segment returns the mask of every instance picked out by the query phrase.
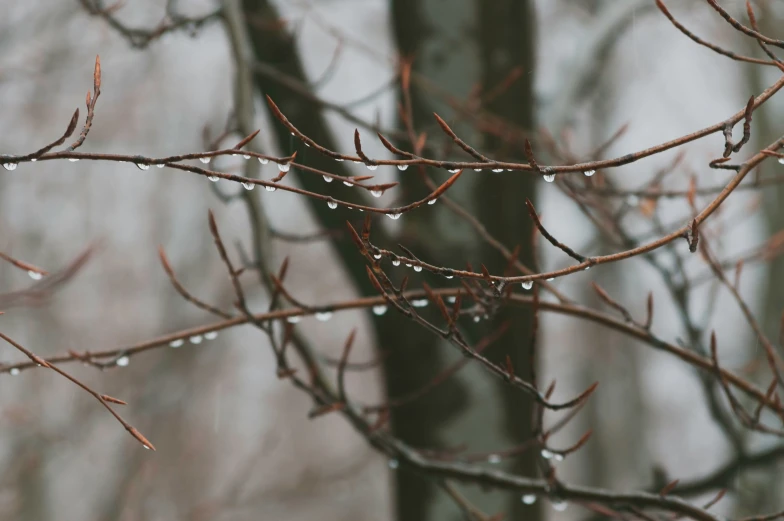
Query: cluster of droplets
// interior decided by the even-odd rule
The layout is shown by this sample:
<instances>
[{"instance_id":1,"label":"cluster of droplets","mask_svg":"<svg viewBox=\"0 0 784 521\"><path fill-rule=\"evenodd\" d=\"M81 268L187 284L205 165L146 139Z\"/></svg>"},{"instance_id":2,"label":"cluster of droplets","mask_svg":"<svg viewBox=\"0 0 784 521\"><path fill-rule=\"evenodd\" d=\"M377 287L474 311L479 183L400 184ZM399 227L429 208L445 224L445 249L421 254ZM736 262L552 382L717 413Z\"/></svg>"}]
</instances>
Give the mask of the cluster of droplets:
<instances>
[{"instance_id":1,"label":"cluster of droplets","mask_svg":"<svg viewBox=\"0 0 784 521\"><path fill-rule=\"evenodd\" d=\"M196 345L201 344L204 340L208 340L208 341L216 339L218 335L217 331L212 331L204 333L203 335L193 335L188 338L188 341L192 344ZM181 338L175 339L168 343L171 348L180 348L185 344L185 340Z\"/></svg>"}]
</instances>

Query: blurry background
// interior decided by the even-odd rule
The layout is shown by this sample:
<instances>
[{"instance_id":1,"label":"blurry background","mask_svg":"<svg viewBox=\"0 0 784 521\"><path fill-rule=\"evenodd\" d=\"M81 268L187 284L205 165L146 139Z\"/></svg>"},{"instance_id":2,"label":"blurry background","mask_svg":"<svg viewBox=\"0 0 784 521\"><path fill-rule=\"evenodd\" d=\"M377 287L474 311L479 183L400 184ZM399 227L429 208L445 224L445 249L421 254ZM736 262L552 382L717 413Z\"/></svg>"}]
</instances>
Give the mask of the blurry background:
<instances>
[{"instance_id":1,"label":"blurry background","mask_svg":"<svg viewBox=\"0 0 784 521\"><path fill-rule=\"evenodd\" d=\"M261 129L257 149L274 155L299 151L302 162L340 174L366 175L365 166L336 163L306 150L270 119L259 92L268 93L298 127L323 145L350 153L356 115L410 149L398 118L398 56L414 57L414 127L429 134L434 155L462 157L447 145L430 115L435 110L470 144L497 159L524 160L519 138L543 127L581 158L628 123L630 128L603 156L616 157L720 122L775 79L775 72L729 61L687 40L646 0L311 0L226 2L243 23L215 21L195 31L173 31L140 50L77 2L0 0L0 153L28 153L58 136L91 85L94 56L101 54L103 81L95 122L83 150L157 156L206 150L205 134L215 138L240 106L239 124ZM157 445L157 453L142 450L100 406L69 382L43 370L0 376L0 518L19 520L389 520L460 519L462 514L443 493L419 477L393 471L337 414L308 421L309 399L275 376L273 358L262 334L245 325L208 342L135 356L127 367L105 370L73 367L76 373L102 392L128 400L125 416ZM100 254L46 307L15 310L0 319L2 331L40 355L118 347L215 320L178 297L160 266L156 249L162 244L181 281L197 296L228 309L232 300L231 288L207 228L207 208L213 208L227 242L253 242L244 200L220 201L240 188L167 169L140 171L130 164L52 161L26 164L0 175L0 250L53 271L93 241L105 240ZM648 488L659 482L655 472L685 481L708 474L733 456L733 443L711 416L702 379L676 359L584 322L545 314L539 335L540 381L558 380L555 400L572 397L596 380L600 389L572 425L551 441L567 447L589 427L595 432L587 446L558 465L565 481L620 490ZM730 369L740 368L758 353L747 326L729 295L703 283L679 304L648 263L637 258L557 281L558 288L582 303L601 305L588 284L594 280L642 317L648 290L656 297L655 332L690 345L706 341L705 331L718 331L722 361ZM531 403L521 403L471 364L427 398L393 412L395 433L418 448L446 448L466 443L474 452L501 450L527 439ZM290 255L288 288L308 304L330 303L358 294L371 295L361 258L346 238L293 243L273 236L341 228L351 215L288 193L252 191L266 218L263 252L273 268ZM320 352L337 357L352 326L360 329L351 360L371 360L381 347L391 353L381 369L350 374L349 392L371 403L417 388L460 355L398 316L343 312L324 323L309 318L297 326ZM523 201L533 198L550 232L579 251L594 253L616 249L556 186L521 176L465 173L451 193L509 248L523 244L522 259L530 263L531 224ZM376 226L374 241L392 250L399 241L424 258L459 269L468 261L500 273L505 263L463 222L437 204ZM715 221L725 223L714 246L724 258L757 246L784 226L779 189L736 192ZM774 460L739 472L725 485L736 488L716 509L728 516L776 509L784 495L781 464ZM773 339L784 302L784 267L775 262L746 266L740 289ZM558 513L542 501L527 507L516 496L467 488L465 494L487 512L507 511L507 519L586 519L591 513L576 506ZM685 156L665 187L685 190L693 174L700 185L715 186L729 177L706 166L724 147L720 134L684 147ZM743 53L757 52L702 2L670 3L679 20L709 40ZM676 150L606 173L622 188L637 188L675 158ZM376 179L401 181L378 204L412 200L426 192L418 176L380 166ZM135 1L114 13L127 26L153 28L164 14L164 1ZM491 358L529 342L531 311L517 309L494 320L512 319L513 327ZM775 139L782 106L774 100L755 114L754 149ZM345 199L365 196L296 172L285 180ZM651 232L651 219L631 201L610 201L629 207L623 222L633 235ZM683 201L662 201L654 210L663 223L684 223L690 213ZM1 291L24 288L31 283L23 271L1 264ZM770 30L784 19L780 3L756 1L757 14ZM201 16L217 7L213 1L181 0L176 9L184 16ZM567 265L564 254L542 244L542 270ZM501 465L535 476L535 453ZM266 294L252 275L245 279L254 306L264 309ZM368 129L362 147L370 157L389 157ZM241 157L215 163L228 172L247 168ZM745 448L763 448L769 440L742 435ZM706 272L696 255L687 261L689 274ZM250 104L240 104L243 80L254 90ZM237 53L248 58L250 77L235 67ZM344 115L313 102L313 96L343 108ZM278 174L273 164L256 173L266 180ZM683 316L709 318L689 330ZM0 360L15 361L19 355L8 346ZM487 95L516 70L509 87ZM528 357L522 350L514 366L522 371ZM481 324L473 334L479 338L494 326ZM234 134L223 143L231 147L241 136Z\"/></svg>"}]
</instances>

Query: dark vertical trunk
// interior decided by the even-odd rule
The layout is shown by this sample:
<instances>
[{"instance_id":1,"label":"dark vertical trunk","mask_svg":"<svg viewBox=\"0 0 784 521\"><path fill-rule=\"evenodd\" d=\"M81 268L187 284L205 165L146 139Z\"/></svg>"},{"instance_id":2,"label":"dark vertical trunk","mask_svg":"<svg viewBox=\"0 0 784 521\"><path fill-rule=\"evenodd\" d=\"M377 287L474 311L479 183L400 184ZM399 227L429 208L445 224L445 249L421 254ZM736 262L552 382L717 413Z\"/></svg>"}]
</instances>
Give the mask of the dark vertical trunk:
<instances>
[{"instance_id":1,"label":"dark vertical trunk","mask_svg":"<svg viewBox=\"0 0 784 521\"><path fill-rule=\"evenodd\" d=\"M534 130L534 123L535 20L532 2L528 0L495 0L491 2L476 0L483 87L488 89L500 84L513 68L520 67L522 74L504 93L494 99L486 108L524 130ZM498 239L510 248L521 244L520 259L526 265L532 266L531 236L533 227L525 205L526 198L534 199L536 179L530 175L515 173L499 175L485 173L477 193L479 217ZM502 342L494 346L490 354L498 363L508 354L517 373L527 378L530 370L530 352L532 329L532 317L529 310L507 309L493 320L493 327L507 320L511 325ZM511 441L519 443L530 438L532 430L533 402L505 385L502 390L506 415L506 428ZM521 503L518 497L512 497L509 519L532 520L541 518L541 502L528 506ZM514 462L513 471L525 476L532 476L536 474L538 454L528 450ZM486 152L497 155L508 151L507 159L523 159L520 150L506 150L501 139L488 137L484 144ZM495 251L486 246L481 255L491 272L498 273L505 267L504 259Z\"/></svg>"},{"instance_id":2,"label":"dark vertical trunk","mask_svg":"<svg viewBox=\"0 0 784 521\"><path fill-rule=\"evenodd\" d=\"M391 310L385 316L375 318L374 324L379 347L392 353L385 359L384 373L388 396L402 396L422 387L444 366L442 349L436 337ZM250 30L252 45L256 60L272 66L293 78L306 80L305 72L293 40L279 19L276 9L267 0L244 0L243 4ZM391 411L391 426L396 436L416 447L441 447L436 431L457 408L461 400L459 389L449 381L413 404ZM256 85L262 93L270 96L287 116L302 132L327 148L336 149L335 143L318 104L303 98L281 84L259 73L255 78ZM434 485L417 475L400 472L395 475L397 517L409 521L425 520L434 492ZM361 295L376 294L366 275L363 260L350 240L334 240L333 246ZM299 175L298 180L305 189L348 200L357 197L356 189L347 188L340 183L325 184L317 175ZM347 176L349 171L339 163L320 155L305 147L298 147L298 160L316 168ZM311 209L325 228L341 228L345 226L346 212L330 210L322 201L308 200ZM277 123L274 128L277 141L283 150L291 152L292 143L289 132ZM379 225L375 225L374 241L387 247L394 247Z\"/></svg>"}]
</instances>

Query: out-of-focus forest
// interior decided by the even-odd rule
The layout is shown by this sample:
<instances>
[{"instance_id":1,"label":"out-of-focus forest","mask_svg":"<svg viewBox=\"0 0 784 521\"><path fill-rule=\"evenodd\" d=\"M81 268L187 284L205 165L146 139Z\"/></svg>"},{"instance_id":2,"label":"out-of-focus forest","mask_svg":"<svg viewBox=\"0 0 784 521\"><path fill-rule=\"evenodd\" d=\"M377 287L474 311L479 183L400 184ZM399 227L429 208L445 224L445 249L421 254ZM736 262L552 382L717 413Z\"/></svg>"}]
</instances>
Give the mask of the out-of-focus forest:
<instances>
[{"instance_id":1,"label":"out-of-focus forest","mask_svg":"<svg viewBox=\"0 0 784 521\"><path fill-rule=\"evenodd\" d=\"M784 227L780 93L784 3L713 1L597 0L170 0L0 1L0 152L7 167L0 174L0 331L7 340L0 356L0 520L117 520L439 520L740 519L784 510L784 413L779 399L784 301ZM630 160L602 164L731 120L733 125ZM67 371L86 387L128 403L105 402L25 354L25 349ZM235 152L155 165L146 159L229 150L259 128L259 134ZM19 160L60 136L77 106L81 112L72 136L41 156ZM100 55L100 98L85 106L84 93L93 88L96 55ZM115 410L156 449L147 451L106 408ZM640 254L610 258L674 234L678 237ZM358 212L360 205L407 209L397 213ZM66 147L88 129L83 146ZM261 182L245 187L231 175ZM275 315L254 322L248 312Z\"/></svg>"}]
</instances>

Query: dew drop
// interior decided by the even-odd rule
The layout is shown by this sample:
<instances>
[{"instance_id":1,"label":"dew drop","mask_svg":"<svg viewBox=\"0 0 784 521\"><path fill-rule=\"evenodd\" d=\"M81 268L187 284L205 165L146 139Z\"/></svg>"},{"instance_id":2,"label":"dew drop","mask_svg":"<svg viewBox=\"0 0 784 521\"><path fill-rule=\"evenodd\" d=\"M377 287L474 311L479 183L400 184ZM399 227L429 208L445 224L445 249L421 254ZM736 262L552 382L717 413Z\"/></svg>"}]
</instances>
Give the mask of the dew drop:
<instances>
[{"instance_id":1,"label":"dew drop","mask_svg":"<svg viewBox=\"0 0 784 521\"><path fill-rule=\"evenodd\" d=\"M447 300L447 302L452 304L456 302L456 297L454 296L448 296L446 300Z\"/></svg>"},{"instance_id":2,"label":"dew drop","mask_svg":"<svg viewBox=\"0 0 784 521\"><path fill-rule=\"evenodd\" d=\"M198 159L202 162L202 163L207 164L209 163L211 158L209 157L202 157Z\"/></svg>"},{"instance_id":3,"label":"dew drop","mask_svg":"<svg viewBox=\"0 0 784 521\"><path fill-rule=\"evenodd\" d=\"M169 343L169 346L172 348L178 348L185 344L183 339L175 339Z\"/></svg>"},{"instance_id":4,"label":"dew drop","mask_svg":"<svg viewBox=\"0 0 784 521\"><path fill-rule=\"evenodd\" d=\"M163 168L167 165L164 163L160 163L155 165L158 168Z\"/></svg>"},{"instance_id":5,"label":"dew drop","mask_svg":"<svg viewBox=\"0 0 784 521\"><path fill-rule=\"evenodd\" d=\"M195 344L199 344L202 342L203 338L201 335L196 335L189 337L189 339L190 343Z\"/></svg>"},{"instance_id":6,"label":"dew drop","mask_svg":"<svg viewBox=\"0 0 784 521\"><path fill-rule=\"evenodd\" d=\"M293 324L299 323L301 321L302 317L301 315L294 315L286 318L286 322Z\"/></svg>"},{"instance_id":7,"label":"dew drop","mask_svg":"<svg viewBox=\"0 0 784 521\"><path fill-rule=\"evenodd\" d=\"M265 190L269 192L273 192L277 190L278 189L274 186L271 186L267 185L266 187L265 185Z\"/></svg>"},{"instance_id":8,"label":"dew drop","mask_svg":"<svg viewBox=\"0 0 784 521\"><path fill-rule=\"evenodd\" d=\"M479 172L483 169L479 168L474 168L473 170L476 172Z\"/></svg>"},{"instance_id":9,"label":"dew drop","mask_svg":"<svg viewBox=\"0 0 784 521\"><path fill-rule=\"evenodd\" d=\"M335 209L338 207L338 203L334 201L328 201L328 207L331 209Z\"/></svg>"},{"instance_id":10,"label":"dew drop","mask_svg":"<svg viewBox=\"0 0 784 521\"><path fill-rule=\"evenodd\" d=\"M547 459L547 460L552 459L555 455L553 452L547 449L542 449L541 454L542 458Z\"/></svg>"},{"instance_id":11,"label":"dew drop","mask_svg":"<svg viewBox=\"0 0 784 521\"><path fill-rule=\"evenodd\" d=\"M423 268L422 267L417 265L418 266L414 266L413 268L415 272L421 272Z\"/></svg>"},{"instance_id":12,"label":"dew drop","mask_svg":"<svg viewBox=\"0 0 784 521\"><path fill-rule=\"evenodd\" d=\"M429 205L434 205L436 203L437 199L435 198L430 200L426 203Z\"/></svg>"},{"instance_id":13,"label":"dew drop","mask_svg":"<svg viewBox=\"0 0 784 521\"><path fill-rule=\"evenodd\" d=\"M323 312L319 312L315 313L315 316L318 321L325 322L331 319L333 312L329 311L321 311Z\"/></svg>"},{"instance_id":14,"label":"dew drop","mask_svg":"<svg viewBox=\"0 0 784 521\"><path fill-rule=\"evenodd\" d=\"M481 318L478 315L473 317L473 322L477 323L480 322Z\"/></svg>"},{"instance_id":15,"label":"dew drop","mask_svg":"<svg viewBox=\"0 0 784 521\"><path fill-rule=\"evenodd\" d=\"M552 504L553 509L559 512L562 512L566 510L568 506L568 502L561 500L554 500L553 499Z\"/></svg>"},{"instance_id":16,"label":"dew drop","mask_svg":"<svg viewBox=\"0 0 784 521\"><path fill-rule=\"evenodd\" d=\"M784 158L779 158L778 161L780 164L784 164Z\"/></svg>"},{"instance_id":17,"label":"dew drop","mask_svg":"<svg viewBox=\"0 0 784 521\"><path fill-rule=\"evenodd\" d=\"M427 299L415 299L411 301L411 305L414 307L419 308L425 307L429 304Z\"/></svg>"},{"instance_id":18,"label":"dew drop","mask_svg":"<svg viewBox=\"0 0 784 521\"><path fill-rule=\"evenodd\" d=\"M531 505L535 503L538 497L534 494L526 494L521 497L521 501L525 504L527 505Z\"/></svg>"},{"instance_id":19,"label":"dew drop","mask_svg":"<svg viewBox=\"0 0 784 521\"><path fill-rule=\"evenodd\" d=\"M390 219L395 220L399 219L401 215L400 213L395 213L391 214L387 214L387 215Z\"/></svg>"},{"instance_id":20,"label":"dew drop","mask_svg":"<svg viewBox=\"0 0 784 521\"><path fill-rule=\"evenodd\" d=\"M365 166L371 171L375 171L378 167L378 165L374 165L368 164Z\"/></svg>"},{"instance_id":21,"label":"dew drop","mask_svg":"<svg viewBox=\"0 0 784 521\"><path fill-rule=\"evenodd\" d=\"M17 168L17 163L4 163L3 166L4 169L9 171L13 171L14 170Z\"/></svg>"},{"instance_id":22,"label":"dew drop","mask_svg":"<svg viewBox=\"0 0 784 521\"><path fill-rule=\"evenodd\" d=\"M382 196L383 192L380 190L370 190L371 195L377 198L379 198Z\"/></svg>"},{"instance_id":23,"label":"dew drop","mask_svg":"<svg viewBox=\"0 0 784 521\"><path fill-rule=\"evenodd\" d=\"M145 444L142 444L142 445L145 449L150 450L150 447Z\"/></svg>"},{"instance_id":24,"label":"dew drop","mask_svg":"<svg viewBox=\"0 0 784 521\"><path fill-rule=\"evenodd\" d=\"M264 165L268 164L269 160L268 159L263 157L259 157L258 160L262 165Z\"/></svg>"},{"instance_id":25,"label":"dew drop","mask_svg":"<svg viewBox=\"0 0 784 521\"><path fill-rule=\"evenodd\" d=\"M555 175L553 174L547 174L543 175L544 182L552 183L555 179Z\"/></svg>"},{"instance_id":26,"label":"dew drop","mask_svg":"<svg viewBox=\"0 0 784 521\"><path fill-rule=\"evenodd\" d=\"M413 266L412 265L411 263L406 263L406 265L405 266L409 268Z\"/></svg>"},{"instance_id":27,"label":"dew drop","mask_svg":"<svg viewBox=\"0 0 784 521\"><path fill-rule=\"evenodd\" d=\"M10 375L12 376L16 376L20 374L20 370L17 368L12 368L10 371Z\"/></svg>"},{"instance_id":28,"label":"dew drop","mask_svg":"<svg viewBox=\"0 0 784 521\"><path fill-rule=\"evenodd\" d=\"M208 176L208 180L212 182L217 182L219 181L219 177L215 176Z\"/></svg>"},{"instance_id":29,"label":"dew drop","mask_svg":"<svg viewBox=\"0 0 784 521\"><path fill-rule=\"evenodd\" d=\"M348 181L343 181L344 185L350 187L354 186L352 185L354 184Z\"/></svg>"},{"instance_id":30,"label":"dew drop","mask_svg":"<svg viewBox=\"0 0 784 521\"><path fill-rule=\"evenodd\" d=\"M399 259L396 259L392 260L392 265L396 267L399 266L400 266L401 262Z\"/></svg>"},{"instance_id":31,"label":"dew drop","mask_svg":"<svg viewBox=\"0 0 784 521\"><path fill-rule=\"evenodd\" d=\"M251 156L249 155L243 155L242 157L244 158L242 159L249 160Z\"/></svg>"},{"instance_id":32,"label":"dew drop","mask_svg":"<svg viewBox=\"0 0 784 521\"><path fill-rule=\"evenodd\" d=\"M216 331L211 331L204 334L204 338L207 340L213 340L217 338L218 334Z\"/></svg>"},{"instance_id":33,"label":"dew drop","mask_svg":"<svg viewBox=\"0 0 784 521\"><path fill-rule=\"evenodd\" d=\"M387 311L388 307L385 305L376 305L372 307L372 311L374 315L379 316L380 316L384 315Z\"/></svg>"},{"instance_id":34,"label":"dew drop","mask_svg":"<svg viewBox=\"0 0 784 521\"><path fill-rule=\"evenodd\" d=\"M79 161L79 158L69 158L68 160L71 162L75 162Z\"/></svg>"},{"instance_id":35,"label":"dew drop","mask_svg":"<svg viewBox=\"0 0 784 521\"><path fill-rule=\"evenodd\" d=\"M255 189L255 184L253 183L243 182L242 185L246 190L251 191Z\"/></svg>"},{"instance_id":36,"label":"dew drop","mask_svg":"<svg viewBox=\"0 0 784 521\"><path fill-rule=\"evenodd\" d=\"M399 461L396 459L390 459L388 462L388 467L393 470L399 468Z\"/></svg>"},{"instance_id":37,"label":"dew drop","mask_svg":"<svg viewBox=\"0 0 784 521\"><path fill-rule=\"evenodd\" d=\"M279 171L284 173L289 171L290 167L290 164L288 163L278 163L278 169Z\"/></svg>"},{"instance_id":38,"label":"dew drop","mask_svg":"<svg viewBox=\"0 0 784 521\"><path fill-rule=\"evenodd\" d=\"M524 290L528 290L532 289L533 285L533 281L526 281L522 282L522 287Z\"/></svg>"},{"instance_id":39,"label":"dew drop","mask_svg":"<svg viewBox=\"0 0 784 521\"><path fill-rule=\"evenodd\" d=\"M400 165L397 165L398 170L403 171L405 171L408 167L410 165L404 164Z\"/></svg>"},{"instance_id":40,"label":"dew drop","mask_svg":"<svg viewBox=\"0 0 784 521\"><path fill-rule=\"evenodd\" d=\"M374 254L373 257L374 259L378 260L382 258L382 254L378 253L380 254Z\"/></svg>"},{"instance_id":41,"label":"dew drop","mask_svg":"<svg viewBox=\"0 0 784 521\"><path fill-rule=\"evenodd\" d=\"M323 178L325 182L330 183L333 181L333 178L326 175L323 175Z\"/></svg>"},{"instance_id":42,"label":"dew drop","mask_svg":"<svg viewBox=\"0 0 784 521\"><path fill-rule=\"evenodd\" d=\"M591 177L597 172L594 170L587 170L582 173L587 177Z\"/></svg>"},{"instance_id":43,"label":"dew drop","mask_svg":"<svg viewBox=\"0 0 784 521\"><path fill-rule=\"evenodd\" d=\"M335 158L335 161L338 162L342 162L345 160L341 158Z\"/></svg>"},{"instance_id":44,"label":"dew drop","mask_svg":"<svg viewBox=\"0 0 784 521\"><path fill-rule=\"evenodd\" d=\"M553 457L553 460L557 462L561 462L564 460L564 456L562 454L556 453L555 453Z\"/></svg>"},{"instance_id":45,"label":"dew drop","mask_svg":"<svg viewBox=\"0 0 784 521\"><path fill-rule=\"evenodd\" d=\"M361 164L361 161L355 160L353 160L353 163L356 164Z\"/></svg>"},{"instance_id":46,"label":"dew drop","mask_svg":"<svg viewBox=\"0 0 784 521\"><path fill-rule=\"evenodd\" d=\"M116 365L121 367L125 367L129 365L129 357L127 356L122 356L116 360Z\"/></svg>"},{"instance_id":47,"label":"dew drop","mask_svg":"<svg viewBox=\"0 0 784 521\"><path fill-rule=\"evenodd\" d=\"M495 169L492 169L492 172L497 173L503 172L503 169L499 168Z\"/></svg>"},{"instance_id":48,"label":"dew drop","mask_svg":"<svg viewBox=\"0 0 784 521\"><path fill-rule=\"evenodd\" d=\"M453 279L454 277L454 275L445 275L445 278L448 279Z\"/></svg>"},{"instance_id":49,"label":"dew drop","mask_svg":"<svg viewBox=\"0 0 784 521\"><path fill-rule=\"evenodd\" d=\"M555 278L553 277L549 277L551 278L545 279L549 282L554 281Z\"/></svg>"},{"instance_id":50,"label":"dew drop","mask_svg":"<svg viewBox=\"0 0 784 521\"><path fill-rule=\"evenodd\" d=\"M135 163L135 165L141 170L145 170L143 171L149 170L150 166L149 164L141 163Z\"/></svg>"},{"instance_id":51,"label":"dew drop","mask_svg":"<svg viewBox=\"0 0 784 521\"><path fill-rule=\"evenodd\" d=\"M28 270L28 275L31 279L36 280L41 280L43 276L42 273L31 270Z\"/></svg>"},{"instance_id":52,"label":"dew drop","mask_svg":"<svg viewBox=\"0 0 784 521\"><path fill-rule=\"evenodd\" d=\"M499 455L495 454L490 454L487 458L488 463L495 464L499 464L502 460L502 459Z\"/></svg>"},{"instance_id":53,"label":"dew drop","mask_svg":"<svg viewBox=\"0 0 784 521\"><path fill-rule=\"evenodd\" d=\"M449 169L448 172L451 173L456 173L460 170L458 169Z\"/></svg>"},{"instance_id":54,"label":"dew drop","mask_svg":"<svg viewBox=\"0 0 784 521\"><path fill-rule=\"evenodd\" d=\"M37 158L33 158L32 157L31 162L36 162L37 160Z\"/></svg>"}]
</instances>

